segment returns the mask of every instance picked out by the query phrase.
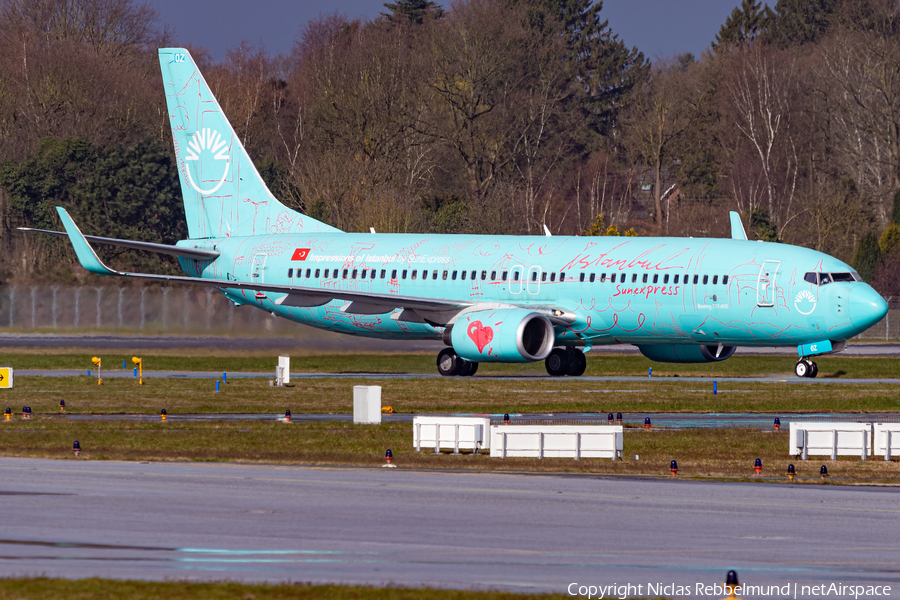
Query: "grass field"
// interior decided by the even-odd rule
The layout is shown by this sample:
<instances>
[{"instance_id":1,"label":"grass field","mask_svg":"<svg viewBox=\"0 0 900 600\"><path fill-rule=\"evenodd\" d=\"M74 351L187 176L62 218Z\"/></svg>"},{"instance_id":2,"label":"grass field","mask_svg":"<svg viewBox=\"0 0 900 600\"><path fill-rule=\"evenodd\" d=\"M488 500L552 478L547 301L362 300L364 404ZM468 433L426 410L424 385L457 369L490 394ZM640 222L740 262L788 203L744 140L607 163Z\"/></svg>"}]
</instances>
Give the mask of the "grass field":
<instances>
[{"instance_id":1,"label":"grass field","mask_svg":"<svg viewBox=\"0 0 900 600\"><path fill-rule=\"evenodd\" d=\"M669 476L670 460L678 460L679 477L784 481L787 463L795 463L799 477L794 481L820 483L818 472L823 457L804 462L788 456L788 433L747 429L625 429L624 460L594 459L531 459L525 458L491 459L486 453L434 454L431 449L414 452L411 423L389 423L355 426L348 423L281 423L276 421L148 422L77 421L39 417L0 424L0 456L54 458L69 460L115 459L120 460L219 461L326 466L377 466L383 464L386 449L392 449L395 464L402 468L494 470L607 474L631 476ZM825 460L833 483L861 482L898 483L900 461L885 462L877 457L864 462L851 456L835 461ZM758 456L764 464L763 478L755 476L752 465ZM79 459L73 458L72 441L79 440L82 449Z\"/></svg>"},{"instance_id":2,"label":"grass field","mask_svg":"<svg viewBox=\"0 0 900 600\"><path fill-rule=\"evenodd\" d=\"M21 600L55 598L65 598L69 600L90 600L101 598L108 600L156 600L160 598L194 600L254 600L258 599L277 600L522 600L533 598L548 600L562 599L564 595L523 595L508 593L433 589L377 588L354 586L296 584L290 585L246 585L234 583L217 583L120 581L104 579L67 580L63 579L33 578L29 579L0 579L0 600Z\"/></svg>"},{"instance_id":3,"label":"grass field","mask_svg":"<svg viewBox=\"0 0 900 600\"><path fill-rule=\"evenodd\" d=\"M747 377L774 376L793 378L793 369L796 359L792 356L736 356L723 362L708 364L675 364L655 363L641 356L595 353L588 354L588 366L585 374L589 376L646 376L652 366L654 377L698 376L715 377ZM294 357L291 364L293 373L436 373L436 355L431 353L405 354L331 354ZM205 350L170 350L138 353L144 361L145 371L168 371L173 370L224 372L274 372L277 361L276 355L250 353L233 350L210 351ZM135 353L105 352L86 353L83 349L68 350L31 348L0 351L0 366L10 366L16 369L93 369L91 356L101 356L104 370L122 371L123 360L129 372L134 368L130 360ZM819 378L900 378L900 361L893 357L856 357L836 355L818 358ZM504 364L482 363L479 368L478 375L547 375L542 362L523 364Z\"/></svg>"},{"instance_id":4,"label":"grass field","mask_svg":"<svg viewBox=\"0 0 900 600\"><path fill-rule=\"evenodd\" d=\"M105 378L101 387L89 377L18 377L14 389L0 391L0 410L8 406L16 413L27 404L36 413L58 413L60 400L65 400L67 412L99 414L158 414L163 407L170 413L282 413L288 408L294 413L352 413L352 388L356 385L381 385L383 405L404 413L424 413L621 412L625 413L680 412L750 412L780 414L808 412L900 412L900 398L897 385L872 383L861 384L793 383L747 381L718 383L718 393L713 396L711 383L675 378L660 378L621 382L588 381L576 378L483 379L471 378L402 379L330 378L295 380L295 387L270 387L267 379L231 379L216 392L214 379L146 379L142 387L134 379Z\"/></svg>"}]
</instances>

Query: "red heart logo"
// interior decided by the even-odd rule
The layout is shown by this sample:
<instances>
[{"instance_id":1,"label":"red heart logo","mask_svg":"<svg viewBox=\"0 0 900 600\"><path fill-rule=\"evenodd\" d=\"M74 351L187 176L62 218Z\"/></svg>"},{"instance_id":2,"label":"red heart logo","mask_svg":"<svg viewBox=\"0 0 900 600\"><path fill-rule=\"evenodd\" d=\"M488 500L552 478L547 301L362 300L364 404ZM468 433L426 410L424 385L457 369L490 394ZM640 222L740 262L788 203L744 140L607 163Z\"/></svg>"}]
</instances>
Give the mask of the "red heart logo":
<instances>
[{"instance_id":1,"label":"red heart logo","mask_svg":"<svg viewBox=\"0 0 900 600\"><path fill-rule=\"evenodd\" d=\"M483 352L484 347L488 345L493 340L493 331L491 327L486 327L482 325L481 321L472 321L467 328L467 334L477 347L480 353Z\"/></svg>"}]
</instances>

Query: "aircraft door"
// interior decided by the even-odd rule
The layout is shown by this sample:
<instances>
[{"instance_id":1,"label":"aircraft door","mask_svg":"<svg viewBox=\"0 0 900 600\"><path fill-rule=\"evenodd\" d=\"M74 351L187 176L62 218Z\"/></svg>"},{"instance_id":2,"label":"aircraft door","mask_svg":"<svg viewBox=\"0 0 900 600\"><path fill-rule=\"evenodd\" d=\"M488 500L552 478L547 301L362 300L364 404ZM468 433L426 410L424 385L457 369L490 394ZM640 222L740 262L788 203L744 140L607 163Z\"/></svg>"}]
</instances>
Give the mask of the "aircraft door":
<instances>
[{"instance_id":1,"label":"aircraft door","mask_svg":"<svg viewBox=\"0 0 900 600\"><path fill-rule=\"evenodd\" d=\"M264 283L264 271L267 255L262 253L254 255L251 270L251 281L255 283Z\"/></svg>"},{"instance_id":2,"label":"aircraft door","mask_svg":"<svg viewBox=\"0 0 900 600\"><path fill-rule=\"evenodd\" d=\"M514 296L519 294L523 291L525 274L523 265L514 265L509 274L508 287L509 293Z\"/></svg>"},{"instance_id":3,"label":"aircraft door","mask_svg":"<svg viewBox=\"0 0 900 600\"><path fill-rule=\"evenodd\" d=\"M540 266L532 266L527 273L527 279L526 286L529 294L536 295L540 292L540 288L542 269Z\"/></svg>"},{"instance_id":4,"label":"aircraft door","mask_svg":"<svg viewBox=\"0 0 900 600\"><path fill-rule=\"evenodd\" d=\"M780 266L780 261L765 261L762 266L759 273L757 287L757 305L760 307L771 307L775 305L776 287L776 279L777 271Z\"/></svg>"}]
</instances>

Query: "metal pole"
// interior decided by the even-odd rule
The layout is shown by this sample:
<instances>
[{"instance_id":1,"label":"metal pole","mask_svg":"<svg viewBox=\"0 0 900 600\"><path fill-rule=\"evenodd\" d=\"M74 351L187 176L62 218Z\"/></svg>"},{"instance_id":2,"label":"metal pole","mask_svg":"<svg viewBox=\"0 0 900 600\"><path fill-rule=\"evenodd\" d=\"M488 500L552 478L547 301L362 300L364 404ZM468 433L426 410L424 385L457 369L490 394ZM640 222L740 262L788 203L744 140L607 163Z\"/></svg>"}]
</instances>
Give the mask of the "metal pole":
<instances>
[{"instance_id":1,"label":"metal pole","mask_svg":"<svg viewBox=\"0 0 900 600\"><path fill-rule=\"evenodd\" d=\"M505 459L506 457L507 459L507 433L503 431L502 436L502 453L501 457Z\"/></svg>"},{"instance_id":2,"label":"metal pole","mask_svg":"<svg viewBox=\"0 0 900 600\"><path fill-rule=\"evenodd\" d=\"M544 433L540 431L539 436L539 437L538 459L543 459L544 451Z\"/></svg>"},{"instance_id":3,"label":"metal pole","mask_svg":"<svg viewBox=\"0 0 900 600\"><path fill-rule=\"evenodd\" d=\"M884 461L891 461L891 447L892 439L891 430L885 430L885 446Z\"/></svg>"},{"instance_id":4,"label":"metal pole","mask_svg":"<svg viewBox=\"0 0 900 600\"><path fill-rule=\"evenodd\" d=\"M867 460L868 432L864 430L862 433L862 447L861 460L863 461Z\"/></svg>"},{"instance_id":5,"label":"metal pole","mask_svg":"<svg viewBox=\"0 0 900 600\"><path fill-rule=\"evenodd\" d=\"M435 427L435 442L434 453L440 453L440 424L436 422Z\"/></svg>"},{"instance_id":6,"label":"metal pole","mask_svg":"<svg viewBox=\"0 0 900 600\"><path fill-rule=\"evenodd\" d=\"M836 428L833 432L832 444L831 459L833 461L837 460L838 442L838 431Z\"/></svg>"},{"instance_id":7,"label":"metal pole","mask_svg":"<svg viewBox=\"0 0 900 600\"><path fill-rule=\"evenodd\" d=\"M421 423L417 423L416 426L416 452L420 452L421 450Z\"/></svg>"},{"instance_id":8,"label":"metal pole","mask_svg":"<svg viewBox=\"0 0 900 600\"><path fill-rule=\"evenodd\" d=\"M581 448L581 435L580 431L575 433L576 438L575 445L575 453L574 460L580 460Z\"/></svg>"},{"instance_id":9,"label":"metal pole","mask_svg":"<svg viewBox=\"0 0 900 600\"><path fill-rule=\"evenodd\" d=\"M800 435L801 439L802 448L801 457L802 460L808 460L808 431L804 429L805 430L798 430L798 435Z\"/></svg>"},{"instance_id":10,"label":"metal pole","mask_svg":"<svg viewBox=\"0 0 900 600\"><path fill-rule=\"evenodd\" d=\"M454 435L455 436L454 443L454 454L459 454L459 424L455 424Z\"/></svg>"}]
</instances>

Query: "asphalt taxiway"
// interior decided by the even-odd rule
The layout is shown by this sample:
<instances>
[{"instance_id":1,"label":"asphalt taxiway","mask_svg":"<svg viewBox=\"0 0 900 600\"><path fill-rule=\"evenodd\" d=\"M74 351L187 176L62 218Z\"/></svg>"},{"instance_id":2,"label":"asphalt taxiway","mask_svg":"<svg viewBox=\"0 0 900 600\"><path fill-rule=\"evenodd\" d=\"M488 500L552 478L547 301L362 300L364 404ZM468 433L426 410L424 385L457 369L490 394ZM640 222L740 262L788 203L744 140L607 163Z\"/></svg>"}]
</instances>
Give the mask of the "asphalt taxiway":
<instances>
[{"instance_id":1,"label":"asphalt taxiway","mask_svg":"<svg viewBox=\"0 0 900 600\"><path fill-rule=\"evenodd\" d=\"M646 597L648 583L687 585L722 583L727 569L736 569L745 585L891 585L895 597L900 586L900 546L897 542L900 490L891 488L696 482L581 476L412 471L397 469L334 469L241 465L0 459L0 495L4 496L0 576L99 577L156 579L331 582L353 584L485 588L566 593L568 585L640 584Z\"/></svg>"}]
</instances>

